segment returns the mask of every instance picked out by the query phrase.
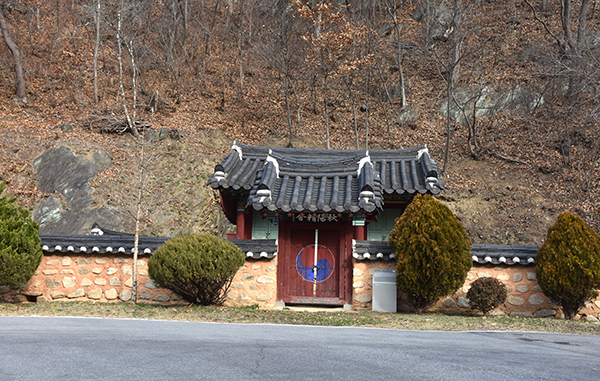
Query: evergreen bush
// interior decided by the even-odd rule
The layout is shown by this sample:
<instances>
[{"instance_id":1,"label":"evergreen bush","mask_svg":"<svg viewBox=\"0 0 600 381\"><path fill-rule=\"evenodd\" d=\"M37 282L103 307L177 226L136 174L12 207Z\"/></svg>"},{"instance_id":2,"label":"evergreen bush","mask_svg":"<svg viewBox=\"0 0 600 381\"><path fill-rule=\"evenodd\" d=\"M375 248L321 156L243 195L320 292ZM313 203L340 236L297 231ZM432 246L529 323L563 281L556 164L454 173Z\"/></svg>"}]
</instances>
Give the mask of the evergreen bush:
<instances>
[{"instance_id":1,"label":"evergreen bush","mask_svg":"<svg viewBox=\"0 0 600 381\"><path fill-rule=\"evenodd\" d=\"M31 219L29 211L14 203L17 198L8 198L3 195L0 199L0 286L9 286L15 289L23 287L31 278L40 264L43 256L40 239L38 235L39 229L38 224ZM6 183L0 183L0 195L6 188Z\"/></svg>"},{"instance_id":2,"label":"evergreen bush","mask_svg":"<svg viewBox=\"0 0 600 381\"><path fill-rule=\"evenodd\" d=\"M600 236L587 226L581 218L568 212L563 212L559 216L555 224L549 228L545 242L538 250L536 258L536 275L538 283L545 295L549 296L554 302L562 307L566 319L572 319L583 306L586 301L595 299L598 294L596 290L600 282Z\"/></svg>"},{"instance_id":3,"label":"evergreen bush","mask_svg":"<svg viewBox=\"0 0 600 381\"><path fill-rule=\"evenodd\" d=\"M187 302L203 305L221 305L226 299L226 295L234 275L245 262L245 258L241 250L232 243L207 234L189 234L173 238L157 249L148 262L149 276L161 287L169 289L183 297Z\"/></svg>"},{"instance_id":4,"label":"evergreen bush","mask_svg":"<svg viewBox=\"0 0 600 381\"><path fill-rule=\"evenodd\" d=\"M506 301L507 295L507 290L505 285L500 280L489 277L483 277L485 278L480 278L473 282L467 294L467 298L469 299L471 309L475 309L480 311L485 315L490 311L501 305Z\"/></svg>"},{"instance_id":5,"label":"evergreen bush","mask_svg":"<svg viewBox=\"0 0 600 381\"><path fill-rule=\"evenodd\" d=\"M388 242L396 251L397 267L397 284L399 289L405 293L409 302L419 315L428 306L442 296L452 294L463 285L468 271L471 267L472 260L470 252L471 248L471 242L461 224L446 206L429 195L417 195L396 222L395 226L390 234Z\"/></svg>"}]
</instances>

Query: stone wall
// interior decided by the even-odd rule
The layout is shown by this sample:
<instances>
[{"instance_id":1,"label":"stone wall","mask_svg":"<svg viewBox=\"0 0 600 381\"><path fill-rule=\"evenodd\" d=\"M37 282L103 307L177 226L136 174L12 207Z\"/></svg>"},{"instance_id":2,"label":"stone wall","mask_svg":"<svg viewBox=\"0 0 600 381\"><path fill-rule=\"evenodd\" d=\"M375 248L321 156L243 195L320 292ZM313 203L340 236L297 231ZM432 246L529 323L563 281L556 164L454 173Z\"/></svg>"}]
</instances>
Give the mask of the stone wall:
<instances>
[{"instance_id":1,"label":"stone wall","mask_svg":"<svg viewBox=\"0 0 600 381\"><path fill-rule=\"evenodd\" d=\"M537 282L535 271L535 266L483 266L479 265L472 268L469 272L464 286L453 295L439 300L432 308L447 312L464 312L469 311L469 303L466 296L472 282L483 277L493 277L499 279L507 286L508 292L507 301L495 310L492 314L506 314L511 316L532 317L538 317L561 316L560 307L554 304L543 293ZM396 265L394 261L354 261L353 278L353 309L372 309L372 269L394 269ZM593 303L586 303L586 307L580 311L580 315L591 321L597 321L600 317L600 298ZM404 296L399 291L398 304L398 311L411 311Z\"/></svg>"},{"instance_id":2,"label":"stone wall","mask_svg":"<svg viewBox=\"0 0 600 381\"><path fill-rule=\"evenodd\" d=\"M123 255L65 255L45 255L35 274L25 287L15 293L5 291L0 297L6 301L36 301L69 300L89 300L109 302L118 301L129 301L131 297L132 269L132 257ZM150 255L141 255L137 261L138 283L138 301L165 303L180 300L179 296L168 290L158 288L148 276L147 261Z\"/></svg>"},{"instance_id":3,"label":"stone wall","mask_svg":"<svg viewBox=\"0 0 600 381\"><path fill-rule=\"evenodd\" d=\"M123 254L105 255L64 255L45 255L40 266L31 280L22 290L14 291L0 287L0 301L10 302L68 300L80 300L112 302L129 301L131 297L132 267L132 257ZM478 278L493 277L502 281L508 288L507 302L491 313L527 317L561 316L561 310L545 296L537 283L534 266L485 266L477 265L469 271L465 285L453 295L441 299L432 308L452 313L469 311L469 303L466 297L470 284ZM226 304L232 306L258 305L264 308L275 308L277 292L277 258L271 259L248 259L233 279ZM353 261L352 306L355 310L372 309L372 269L395 269L395 261ZM147 261L150 255L141 255L137 264L139 286L138 291L138 301L164 304L181 303L181 298L169 290L158 288L148 276ZM593 303L587 303L586 308L580 311L581 316L593 322L600 319L600 298ZM404 296L399 292L398 311L411 311Z\"/></svg>"},{"instance_id":4,"label":"stone wall","mask_svg":"<svg viewBox=\"0 0 600 381\"><path fill-rule=\"evenodd\" d=\"M236 306L241 306L257 304L262 307L271 308L275 307L277 288L277 259L276 257L271 260L259 259L247 259L245 263L236 274L229 290L227 305Z\"/></svg>"},{"instance_id":5,"label":"stone wall","mask_svg":"<svg viewBox=\"0 0 600 381\"><path fill-rule=\"evenodd\" d=\"M25 287L17 291L12 291L7 288L0 288L0 301L9 302L41 302L59 300L81 300L111 302L131 300L132 270L132 257L125 255L82 255L64 254L62 255L45 255L35 274ZM257 304L266 308L274 308L277 294L277 258L270 260L263 260L248 259L236 274L230 288L226 304L232 306L241 306ZM181 297L169 290L158 288L148 275L147 261L150 255L140 255L137 263L138 281L138 302L167 304L172 303L181 303Z\"/></svg>"}]
</instances>

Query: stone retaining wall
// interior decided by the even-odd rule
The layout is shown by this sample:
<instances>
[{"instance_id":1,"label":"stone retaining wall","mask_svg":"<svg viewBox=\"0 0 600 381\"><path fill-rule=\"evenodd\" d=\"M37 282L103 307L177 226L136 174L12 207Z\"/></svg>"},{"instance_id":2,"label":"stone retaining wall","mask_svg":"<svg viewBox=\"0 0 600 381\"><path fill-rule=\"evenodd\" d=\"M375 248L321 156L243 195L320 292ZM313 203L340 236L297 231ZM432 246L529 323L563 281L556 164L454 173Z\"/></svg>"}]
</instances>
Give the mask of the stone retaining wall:
<instances>
[{"instance_id":1,"label":"stone retaining wall","mask_svg":"<svg viewBox=\"0 0 600 381\"><path fill-rule=\"evenodd\" d=\"M247 259L245 263L236 274L229 290L227 305L234 306L241 306L257 304L262 307L275 308L277 289L277 257L271 260Z\"/></svg>"},{"instance_id":2,"label":"stone retaining wall","mask_svg":"<svg viewBox=\"0 0 600 381\"><path fill-rule=\"evenodd\" d=\"M129 301L131 297L132 267L132 257L124 255L45 255L40 266L31 280L22 290L14 291L0 287L0 301L11 302L67 300L85 300L111 302ZM442 299L432 307L446 312L465 312L469 310L469 303L466 296L472 282L481 277L493 277L502 281L508 288L507 302L491 313L527 317L561 316L560 307L554 304L542 293L536 279L534 266L485 266L477 265L469 271L465 285L453 295ZM264 308L275 308L277 293L277 258L270 260L248 259L236 274L230 288L226 304L232 306L258 305ZM396 264L392 261L355 261L353 262L352 307L356 310L372 309L372 269L395 269ZM141 255L137 265L139 286L138 287L138 301L164 304L181 303L181 298L169 290L158 288L148 276L147 261L150 255ZM589 303L579 313L588 320L593 321L600 319L600 298L593 303ZM398 311L411 311L404 296L399 292Z\"/></svg>"},{"instance_id":3,"label":"stone retaining wall","mask_svg":"<svg viewBox=\"0 0 600 381\"><path fill-rule=\"evenodd\" d=\"M44 255L41 264L35 274L26 286L16 293L5 291L0 297L6 301L35 301L39 302L57 300L91 300L108 302L119 301L129 301L131 297L132 269L132 258L124 255L106 255L102 256L82 255ZM147 261L150 255L141 255L137 261L138 283L138 301L165 303L180 300L179 296L168 290L158 288L148 276Z\"/></svg>"},{"instance_id":4,"label":"stone retaining wall","mask_svg":"<svg viewBox=\"0 0 600 381\"><path fill-rule=\"evenodd\" d=\"M507 301L495 310L492 314L507 314L512 316L531 317L538 317L561 316L560 307L554 304L543 293L537 282L534 266L505 266L474 266L469 272L464 286L453 295L441 299L432 308L448 312L469 311L469 303L466 296L472 282L483 277L493 277L499 279L507 286L508 292ZM372 269L395 269L396 264L392 261L354 261L353 278L353 309L372 309ZM580 315L591 321L598 321L600 312L600 298L593 303L586 303L586 307L580 311ZM398 306L398 311L413 311L408 305L405 297L399 291Z\"/></svg>"},{"instance_id":5,"label":"stone retaining wall","mask_svg":"<svg viewBox=\"0 0 600 381\"><path fill-rule=\"evenodd\" d=\"M20 290L15 291L0 287L0 301L9 302L41 302L59 300L81 300L110 302L127 301L131 300L132 270L132 257L123 254L105 255L85 255L64 254L60 255L45 255L35 274L25 287ZM260 260L248 259L236 274L230 288L226 304L232 306L241 306L257 304L266 308L275 308L277 288L277 260ZM148 275L147 261L150 255L140 255L137 263L138 281L138 302L169 304L182 302L181 297L166 289L158 288Z\"/></svg>"}]
</instances>

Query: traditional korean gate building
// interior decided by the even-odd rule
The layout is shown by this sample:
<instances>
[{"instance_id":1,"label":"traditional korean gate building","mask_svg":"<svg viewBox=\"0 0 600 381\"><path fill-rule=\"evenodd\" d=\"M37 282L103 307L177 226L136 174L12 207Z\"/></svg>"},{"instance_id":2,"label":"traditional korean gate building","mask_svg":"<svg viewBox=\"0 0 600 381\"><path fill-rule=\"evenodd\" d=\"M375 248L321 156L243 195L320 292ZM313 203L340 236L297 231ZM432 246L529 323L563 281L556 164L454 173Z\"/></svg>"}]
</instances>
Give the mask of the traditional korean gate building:
<instances>
[{"instance_id":1,"label":"traditional korean gate building","mask_svg":"<svg viewBox=\"0 0 600 381\"><path fill-rule=\"evenodd\" d=\"M430 157L426 146L397 150L322 150L260 147L234 143L231 152L216 168L208 182L213 188L219 190L224 213L237 228L236 238L231 240L246 253L247 263L235 277L229 296L230 304L308 304L337 305L349 308L370 302L370 285L354 281L356 277L375 268L394 268L393 253L387 245L388 235L396 220L417 193L438 194L444 187L434 160Z\"/></svg>"}]
</instances>

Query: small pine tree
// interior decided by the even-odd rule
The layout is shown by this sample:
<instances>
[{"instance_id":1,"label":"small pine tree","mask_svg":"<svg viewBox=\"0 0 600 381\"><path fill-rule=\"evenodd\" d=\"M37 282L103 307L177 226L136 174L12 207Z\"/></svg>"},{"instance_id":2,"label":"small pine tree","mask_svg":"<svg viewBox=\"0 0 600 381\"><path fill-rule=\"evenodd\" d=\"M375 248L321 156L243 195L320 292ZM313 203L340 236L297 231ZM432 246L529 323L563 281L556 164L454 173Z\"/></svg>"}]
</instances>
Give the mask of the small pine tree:
<instances>
[{"instance_id":1,"label":"small pine tree","mask_svg":"<svg viewBox=\"0 0 600 381\"><path fill-rule=\"evenodd\" d=\"M43 256L40 239L38 235L39 229L38 224L30 218L29 211L14 203L17 198L8 198L3 195L0 199L0 286L8 286L17 289L25 285L31 278L40 264ZM6 188L6 183L0 183L0 195Z\"/></svg>"},{"instance_id":2,"label":"small pine tree","mask_svg":"<svg viewBox=\"0 0 600 381\"><path fill-rule=\"evenodd\" d=\"M600 281L600 236L587 226L581 218L568 212L562 212L555 223L548 231L546 241L539 249L536 258L536 276L539 284L545 294L562 307L566 319L572 319L583 306L586 301L595 299Z\"/></svg>"},{"instance_id":3,"label":"small pine tree","mask_svg":"<svg viewBox=\"0 0 600 381\"><path fill-rule=\"evenodd\" d=\"M189 234L173 238L157 249L148 262L149 276L161 287L167 288L178 294L191 303L203 305L221 305L226 299L226 295L234 275L245 262L245 258L241 250L232 243L207 234Z\"/></svg>"},{"instance_id":4,"label":"small pine tree","mask_svg":"<svg viewBox=\"0 0 600 381\"><path fill-rule=\"evenodd\" d=\"M417 195L402 215L396 221L396 225L390 234L388 242L396 251L397 267L397 284L400 290L405 293L410 303L419 315L428 306L440 297L453 293L463 285L467 274L471 267L472 259L470 254L471 242L461 224L446 206L429 195Z\"/></svg>"},{"instance_id":5,"label":"small pine tree","mask_svg":"<svg viewBox=\"0 0 600 381\"><path fill-rule=\"evenodd\" d=\"M507 290L505 285L500 280L489 277L483 277L485 278L480 278L473 282L467 294L467 298L469 299L471 309L475 309L481 311L485 315L490 311L504 303L507 297Z\"/></svg>"}]
</instances>

